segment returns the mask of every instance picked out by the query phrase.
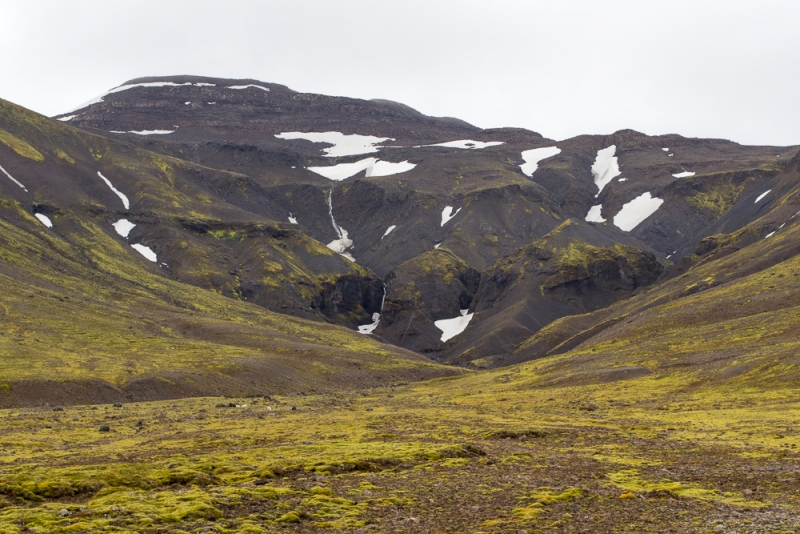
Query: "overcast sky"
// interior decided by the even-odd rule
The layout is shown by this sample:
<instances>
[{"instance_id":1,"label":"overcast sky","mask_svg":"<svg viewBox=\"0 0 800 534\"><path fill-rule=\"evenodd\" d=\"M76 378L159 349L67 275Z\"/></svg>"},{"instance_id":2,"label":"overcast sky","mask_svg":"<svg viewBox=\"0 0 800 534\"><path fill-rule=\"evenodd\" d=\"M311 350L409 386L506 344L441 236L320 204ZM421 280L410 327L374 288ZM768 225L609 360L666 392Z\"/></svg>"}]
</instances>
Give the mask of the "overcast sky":
<instances>
[{"instance_id":1,"label":"overcast sky","mask_svg":"<svg viewBox=\"0 0 800 534\"><path fill-rule=\"evenodd\" d=\"M650 134L678 133L690 137L718 137L748 144L800 144L800 30L800 0L543 1L401 0L172 1L168 0L0 0L0 97L48 115L59 114L130 79L145 76L184 74L257 79L282 84L299 91L400 101L430 115L458 117L481 127L521 126L558 140L585 133L606 134L628 127Z\"/></svg>"}]
</instances>

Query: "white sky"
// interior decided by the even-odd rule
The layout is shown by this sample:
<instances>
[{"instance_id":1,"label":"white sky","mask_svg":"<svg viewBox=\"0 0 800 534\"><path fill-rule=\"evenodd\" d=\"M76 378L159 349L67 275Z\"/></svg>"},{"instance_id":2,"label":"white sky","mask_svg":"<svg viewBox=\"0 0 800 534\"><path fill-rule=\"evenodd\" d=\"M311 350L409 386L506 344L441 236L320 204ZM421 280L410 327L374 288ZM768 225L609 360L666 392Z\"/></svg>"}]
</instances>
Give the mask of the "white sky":
<instances>
[{"instance_id":1,"label":"white sky","mask_svg":"<svg viewBox=\"0 0 800 534\"><path fill-rule=\"evenodd\" d=\"M63 112L130 79L143 76L183 74L246 78L284 84L298 91L400 101L432 116L455 116L482 127L520 126L558 140L584 133L605 134L628 127L650 134L677 133L691 137L722 137L749 144L800 144L800 125L797 96L800 85L800 0L635 0L397 1L325 0L239 1L101 0L0 0L0 97L48 115Z\"/></svg>"}]
</instances>

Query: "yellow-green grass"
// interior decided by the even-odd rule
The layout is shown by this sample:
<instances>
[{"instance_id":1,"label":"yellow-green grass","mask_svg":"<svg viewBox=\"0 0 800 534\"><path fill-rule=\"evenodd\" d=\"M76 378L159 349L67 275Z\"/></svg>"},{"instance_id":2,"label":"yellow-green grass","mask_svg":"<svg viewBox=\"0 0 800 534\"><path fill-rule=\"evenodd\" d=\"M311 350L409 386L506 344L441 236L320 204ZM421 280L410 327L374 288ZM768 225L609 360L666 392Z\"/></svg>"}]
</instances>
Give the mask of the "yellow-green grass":
<instances>
[{"instance_id":1,"label":"yellow-green grass","mask_svg":"<svg viewBox=\"0 0 800 534\"><path fill-rule=\"evenodd\" d=\"M323 395L250 399L212 398L96 406L2 410L0 489L6 507L0 511L0 531L19 532L21 523L51 531L194 531L213 528L221 532L292 532L324 529L354 531L369 525L381 532L445 531L502 532L531 528L571 532L579 525L594 525L595 531L609 531L636 523L640 532L661 532L668 525L694 528L697 517L711 530L711 521L773 521L776 532L790 527L798 513L800 481L793 475L799 460L797 431L790 429L800 414L800 402L786 390L742 389L687 384L683 377L644 377L607 384L547 386L533 364L410 385ZM100 424L109 424L110 432L99 432Z\"/></svg>"},{"instance_id":2,"label":"yellow-green grass","mask_svg":"<svg viewBox=\"0 0 800 534\"><path fill-rule=\"evenodd\" d=\"M2 359L0 399L14 393L15 385L25 380L40 383L99 379L118 386L140 377L155 377L163 381L196 380L199 390L217 391L208 385L218 379L223 386L227 377L261 366L259 381L268 376L274 378L272 385L278 391L299 390L334 384L344 366L354 375L380 371L386 380L415 370L452 373L452 371L343 328L285 316L196 287L174 282L159 273L160 268L131 253L129 245L112 237L98 225L104 221L81 219L68 214L56 215L61 235L47 229L18 205L9 201L0 206L0 280L5 291L0 306L0 352ZM277 379L288 384L280 388ZM60 236L68 232L69 241Z\"/></svg>"}]
</instances>

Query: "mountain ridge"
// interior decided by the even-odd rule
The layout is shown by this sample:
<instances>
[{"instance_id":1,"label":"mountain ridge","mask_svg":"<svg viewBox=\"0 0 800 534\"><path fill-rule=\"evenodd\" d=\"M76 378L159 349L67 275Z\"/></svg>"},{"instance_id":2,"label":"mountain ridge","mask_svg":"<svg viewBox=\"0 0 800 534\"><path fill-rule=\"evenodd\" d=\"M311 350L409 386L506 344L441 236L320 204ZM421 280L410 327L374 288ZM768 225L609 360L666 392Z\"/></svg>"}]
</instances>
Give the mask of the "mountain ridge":
<instances>
[{"instance_id":1,"label":"mountain ridge","mask_svg":"<svg viewBox=\"0 0 800 534\"><path fill-rule=\"evenodd\" d=\"M295 92L283 85L252 80L175 76L137 78L121 85L59 122L105 139L77 164L82 168L100 162L121 188L134 189L132 211L115 211L136 224L129 238L141 241L167 265L160 272L171 279L249 301L276 312L342 325L354 331L381 316L369 336L445 361L478 367L520 361L519 349L554 321L606 309L614 300L626 300L647 287L692 268L691 254L718 233L735 233L771 206L770 198L754 203L756 197L777 187L798 159L796 147L749 147L723 140L684 138L678 135L650 136L632 130L554 141L518 127L482 130L466 123L425 116L402 104L377 99L369 101ZM640 198L653 198L660 204L629 231L620 229L612 220ZM507 290L488 289L515 256L521 261L514 271L525 290L514 290L513 301L504 301ZM50 185L41 190L33 210L55 216L67 209L63 185L57 196L44 196ZM108 214L114 193L95 179L87 192L95 214ZM563 255L578 255L562 285L537 280ZM444 343L434 323L458 317L464 308L470 313L465 330ZM647 275L632 284L627 257L647 258ZM525 152L543 147L550 151L527 176ZM37 185L26 169L52 163L9 164L11 173ZM156 183L137 176L142 154L160 177ZM310 142L309 132L333 131L341 132L324 142ZM595 172L601 155L611 174L601 183ZM8 134L34 147L37 142L20 128ZM324 174L355 165L349 176L329 180ZM466 277L454 287L444 264ZM121 179L119 165L129 166L136 179ZM410 287L430 288L414 298ZM569 230L555 242L559 227ZM56 158L61 174L66 160ZM556 292L567 305L556 304Z\"/></svg>"}]
</instances>

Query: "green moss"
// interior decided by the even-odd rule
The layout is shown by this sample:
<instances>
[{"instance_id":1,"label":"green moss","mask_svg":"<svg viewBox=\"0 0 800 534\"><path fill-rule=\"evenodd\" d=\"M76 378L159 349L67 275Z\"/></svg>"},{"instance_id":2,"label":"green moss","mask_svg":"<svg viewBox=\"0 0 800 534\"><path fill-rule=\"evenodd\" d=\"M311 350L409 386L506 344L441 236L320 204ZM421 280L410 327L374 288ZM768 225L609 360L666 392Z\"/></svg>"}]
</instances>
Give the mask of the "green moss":
<instances>
[{"instance_id":1,"label":"green moss","mask_svg":"<svg viewBox=\"0 0 800 534\"><path fill-rule=\"evenodd\" d=\"M685 200L692 206L698 209L712 211L718 219L733 206L740 196L744 188L744 184L734 184L730 180L722 184L711 188L707 191L699 191L695 195L685 197Z\"/></svg>"},{"instance_id":2,"label":"green moss","mask_svg":"<svg viewBox=\"0 0 800 534\"><path fill-rule=\"evenodd\" d=\"M301 519L299 513L294 511L291 511L284 514L275 520L279 523L300 523Z\"/></svg>"},{"instance_id":3,"label":"green moss","mask_svg":"<svg viewBox=\"0 0 800 534\"><path fill-rule=\"evenodd\" d=\"M28 143L4 130L0 129L0 141L21 156L38 162L44 162L44 155Z\"/></svg>"},{"instance_id":4,"label":"green moss","mask_svg":"<svg viewBox=\"0 0 800 534\"><path fill-rule=\"evenodd\" d=\"M58 148L55 152L57 157L64 160L70 162L68 163L74 164L75 160L65 152L62 149Z\"/></svg>"}]
</instances>

